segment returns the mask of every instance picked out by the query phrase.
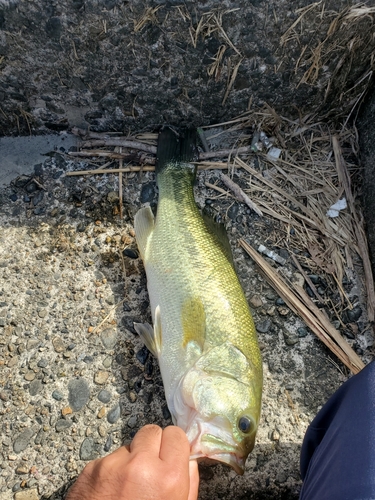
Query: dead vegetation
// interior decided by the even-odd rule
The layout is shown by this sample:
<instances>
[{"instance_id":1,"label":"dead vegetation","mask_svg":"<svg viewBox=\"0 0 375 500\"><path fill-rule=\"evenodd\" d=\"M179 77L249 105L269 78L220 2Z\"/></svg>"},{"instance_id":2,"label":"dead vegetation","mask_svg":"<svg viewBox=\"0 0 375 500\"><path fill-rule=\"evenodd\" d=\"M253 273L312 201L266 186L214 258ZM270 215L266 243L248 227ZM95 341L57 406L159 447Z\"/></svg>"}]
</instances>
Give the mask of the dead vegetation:
<instances>
[{"instance_id":1,"label":"dead vegetation","mask_svg":"<svg viewBox=\"0 0 375 500\"><path fill-rule=\"evenodd\" d=\"M325 11L325 3L321 0L297 11L298 17L280 39L280 44L284 51L286 58L292 43L299 45L299 56L296 61L295 68L295 73L299 78L298 86L304 84L319 86L324 92L324 100L322 108L330 102L329 115L345 116L346 122L358 108L373 78L375 66L375 7L370 7L363 3L359 3L348 7L340 12ZM330 20L324 39L320 39L314 35L326 19ZM355 68L362 68L360 72ZM305 43L301 41L304 37Z\"/></svg>"},{"instance_id":2,"label":"dead vegetation","mask_svg":"<svg viewBox=\"0 0 375 500\"><path fill-rule=\"evenodd\" d=\"M280 116L269 105L260 110L248 111L236 119L204 129L208 145L222 136L234 138L232 148L199 153L198 169L228 170L228 176L218 175L215 184L205 183L219 197L233 197L247 204L261 217L266 217L276 222L280 231L274 231L264 243L276 248L287 248L294 265L301 273L314 295L306 306L306 295L301 299L302 290L298 290L298 299L310 312L305 314L294 304L290 306L315 332L311 319L311 308L316 319L316 304L324 306L332 318L341 318L343 312L354 308L343 284L344 278L352 279L355 262L361 260L367 297L367 318L370 323L374 320L375 300L374 287L361 208L358 200L360 171L357 158L357 141L355 128L345 128L339 131L322 122L316 122L310 115L293 121ZM71 172L66 175L98 174L153 170L154 156L157 134L144 134L132 137L113 137L109 135L87 133L82 144L85 149L72 155L88 156L97 169ZM319 294L308 276L312 271L324 277L333 293L329 299ZM354 352L340 356L337 351L340 346L334 337L335 353L353 371L359 370L359 362ZM340 200L344 199L347 207L337 212L337 217L327 217L327 211ZM140 162L138 154L141 150L147 154L148 164ZM285 291L290 287L289 292L282 293L295 295L296 291L285 281ZM122 168L107 168L118 160L122 162ZM327 322L324 327L317 327L327 332ZM102 148L96 147L100 141ZM282 266L278 272L283 274Z\"/></svg>"}]
</instances>

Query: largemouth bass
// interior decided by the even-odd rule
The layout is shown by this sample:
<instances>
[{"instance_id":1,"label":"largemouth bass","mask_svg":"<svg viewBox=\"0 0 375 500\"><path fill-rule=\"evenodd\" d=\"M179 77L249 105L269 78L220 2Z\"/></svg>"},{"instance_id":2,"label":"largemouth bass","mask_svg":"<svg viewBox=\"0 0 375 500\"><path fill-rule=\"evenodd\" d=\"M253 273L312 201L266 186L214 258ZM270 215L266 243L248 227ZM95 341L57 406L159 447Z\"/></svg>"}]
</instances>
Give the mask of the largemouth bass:
<instances>
[{"instance_id":1,"label":"largemouth bass","mask_svg":"<svg viewBox=\"0 0 375 500\"><path fill-rule=\"evenodd\" d=\"M262 383L262 363L252 316L234 269L228 238L223 238L222 231L203 219L194 200L193 187L196 171L192 162L195 152L195 131L186 131L182 137L170 128L165 128L159 133L156 171L159 196L156 219L150 208L143 208L135 215L135 230L137 242L146 271L153 323L153 328L149 325L135 324L136 329L148 348L159 361L167 403L174 423L185 431L190 442L192 459L206 459L227 463L238 473L243 475L246 458L253 448L260 415Z\"/></svg>"}]
</instances>

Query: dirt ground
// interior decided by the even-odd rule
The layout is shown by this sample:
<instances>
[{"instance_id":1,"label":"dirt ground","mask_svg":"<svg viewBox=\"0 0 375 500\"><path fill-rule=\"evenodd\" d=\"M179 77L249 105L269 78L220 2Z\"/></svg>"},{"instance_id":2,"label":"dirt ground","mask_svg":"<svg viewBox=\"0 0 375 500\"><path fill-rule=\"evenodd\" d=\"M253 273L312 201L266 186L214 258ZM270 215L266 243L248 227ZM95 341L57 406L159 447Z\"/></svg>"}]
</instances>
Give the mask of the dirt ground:
<instances>
[{"instance_id":1,"label":"dirt ground","mask_svg":"<svg viewBox=\"0 0 375 500\"><path fill-rule=\"evenodd\" d=\"M272 0L224 0L218 5L214 0L196 1L93 0L55 1L46 0L10 1L0 1L0 135L24 134L68 130L73 126L85 126L98 131L131 131L150 130L161 123L188 124L198 126L222 122L244 112L251 102L257 106L267 103L288 117L310 115L328 116L333 120L345 120L349 113L355 114L360 97L370 81L374 49L372 0L361 9L355 1L331 0L319 2Z\"/></svg>"},{"instance_id":2,"label":"dirt ground","mask_svg":"<svg viewBox=\"0 0 375 500\"><path fill-rule=\"evenodd\" d=\"M153 172L127 174L124 183L124 216L121 221L117 213L118 179L113 175L86 177L67 177L65 172L89 167L84 161L73 162L60 150L35 167L32 176L20 177L0 191L0 409L2 430L0 500L23 499L23 491L28 489L31 499L62 499L67 488L88 461L112 451L125 440L129 440L142 425L153 422L165 427L172 422L164 399L161 376L156 362L143 346L133 327L133 322L151 321L144 269L137 252L133 229L133 217L139 206L157 201ZM306 427L326 400L347 377L349 373L322 344L284 304L238 245L238 238L244 236L255 247L263 243L287 259L282 268L294 279L300 279L287 253L270 245L270 238L280 228L267 217L260 218L243 205L227 198L218 199L205 185L205 181L215 181L217 171L199 172L195 197L201 208L207 207L224 221L230 238L237 270L253 312L263 356L264 376L262 416L255 448L248 460L244 476L240 477L226 467L201 467L200 499L297 499L301 484L299 472L299 452ZM345 285L346 294L364 311L355 320L360 333L366 330L366 317L360 280L355 274ZM367 363L372 357L372 335L368 333L349 341Z\"/></svg>"}]
</instances>

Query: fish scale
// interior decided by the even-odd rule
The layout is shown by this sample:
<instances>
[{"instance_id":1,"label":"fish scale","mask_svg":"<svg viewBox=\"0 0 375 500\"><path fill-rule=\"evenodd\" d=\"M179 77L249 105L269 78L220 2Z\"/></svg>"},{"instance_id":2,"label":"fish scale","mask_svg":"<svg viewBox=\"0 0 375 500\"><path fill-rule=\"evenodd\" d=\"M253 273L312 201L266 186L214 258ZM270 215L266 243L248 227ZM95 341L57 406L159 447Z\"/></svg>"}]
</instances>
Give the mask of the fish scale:
<instances>
[{"instance_id":1,"label":"fish scale","mask_svg":"<svg viewBox=\"0 0 375 500\"><path fill-rule=\"evenodd\" d=\"M253 447L260 414L262 379L262 364L253 320L245 297L227 250L229 245L215 229L203 219L195 203L193 191L195 168L188 160L186 151L191 154L192 133L179 137L168 127L159 134L157 180L159 190L159 198L156 219L149 208L140 209L135 218L135 229L138 245L145 267L154 329L146 325L136 325L136 329L159 362L168 406L175 423L184 429L190 441L192 458L208 458L230 464L238 473L242 473L246 457ZM240 420L244 429L248 422L251 428L248 432L241 432Z\"/></svg>"}]
</instances>

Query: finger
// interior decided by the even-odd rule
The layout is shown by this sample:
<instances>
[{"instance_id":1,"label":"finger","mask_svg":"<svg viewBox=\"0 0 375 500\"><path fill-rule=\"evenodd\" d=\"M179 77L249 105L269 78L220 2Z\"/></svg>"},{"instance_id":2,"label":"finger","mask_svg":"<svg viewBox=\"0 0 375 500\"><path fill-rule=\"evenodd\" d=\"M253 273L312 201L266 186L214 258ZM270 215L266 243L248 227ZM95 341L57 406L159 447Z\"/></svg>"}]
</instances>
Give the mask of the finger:
<instances>
[{"instance_id":1,"label":"finger","mask_svg":"<svg viewBox=\"0 0 375 500\"><path fill-rule=\"evenodd\" d=\"M162 460L166 462L178 464L178 462L186 463L186 467L189 459L190 453L190 445L187 438L186 434L183 430L176 426L169 426L163 431L160 449L159 456Z\"/></svg>"},{"instance_id":2,"label":"finger","mask_svg":"<svg viewBox=\"0 0 375 500\"><path fill-rule=\"evenodd\" d=\"M199 482L199 474L198 465L196 460L190 460L189 463L189 470L190 484L188 500L197 500L198 496Z\"/></svg>"},{"instance_id":3,"label":"finger","mask_svg":"<svg viewBox=\"0 0 375 500\"><path fill-rule=\"evenodd\" d=\"M159 456L159 453L163 431L159 426L155 425L146 425L138 431L130 445L130 453L140 453L145 452L152 456Z\"/></svg>"}]
</instances>

